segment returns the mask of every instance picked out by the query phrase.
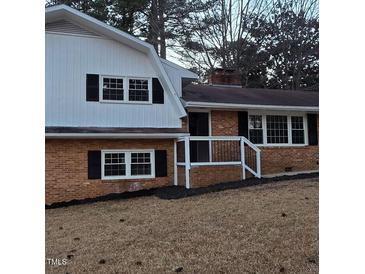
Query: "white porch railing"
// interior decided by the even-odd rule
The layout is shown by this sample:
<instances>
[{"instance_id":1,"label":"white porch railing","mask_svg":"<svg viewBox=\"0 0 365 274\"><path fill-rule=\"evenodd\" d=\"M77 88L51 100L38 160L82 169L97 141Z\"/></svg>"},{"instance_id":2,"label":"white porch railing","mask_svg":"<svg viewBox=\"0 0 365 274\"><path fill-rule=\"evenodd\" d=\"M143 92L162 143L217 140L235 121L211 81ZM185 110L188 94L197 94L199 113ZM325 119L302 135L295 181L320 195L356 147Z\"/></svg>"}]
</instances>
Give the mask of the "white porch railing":
<instances>
[{"instance_id":1,"label":"white porch railing","mask_svg":"<svg viewBox=\"0 0 365 274\"><path fill-rule=\"evenodd\" d=\"M186 136L177 140L177 166L185 166L185 184L187 188L190 188L190 180L189 176L191 166L238 165L242 165L242 180L246 179L246 170L256 177L261 178L261 152L259 148L245 137L235 136Z\"/></svg>"}]
</instances>

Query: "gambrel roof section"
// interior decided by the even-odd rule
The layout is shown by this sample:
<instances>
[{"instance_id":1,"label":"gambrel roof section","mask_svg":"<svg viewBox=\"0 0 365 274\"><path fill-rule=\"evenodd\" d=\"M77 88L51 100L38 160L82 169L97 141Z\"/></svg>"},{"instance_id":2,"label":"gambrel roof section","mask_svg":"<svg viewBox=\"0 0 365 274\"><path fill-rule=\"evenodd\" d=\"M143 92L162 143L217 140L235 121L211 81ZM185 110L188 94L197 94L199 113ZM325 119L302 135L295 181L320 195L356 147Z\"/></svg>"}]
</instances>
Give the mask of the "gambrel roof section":
<instances>
[{"instance_id":1,"label":"gambrel roof section","mask_svg":"<svg viewBox=\"0 0 365 274\"><path fill-rule=\"evenodd\" d=\"M65 5L58 5L46 8L45 17L45 23L47 24L61 20L69 20L85 28L91 32L96 33L131 47L146 54L151 60L151 62L159 77L164 89L172 98L180 118L186 116L186 112L160 60L160 59L152 45L137 38L131 35L106 24L92 17Z\"/></svg>"}]
</instances>

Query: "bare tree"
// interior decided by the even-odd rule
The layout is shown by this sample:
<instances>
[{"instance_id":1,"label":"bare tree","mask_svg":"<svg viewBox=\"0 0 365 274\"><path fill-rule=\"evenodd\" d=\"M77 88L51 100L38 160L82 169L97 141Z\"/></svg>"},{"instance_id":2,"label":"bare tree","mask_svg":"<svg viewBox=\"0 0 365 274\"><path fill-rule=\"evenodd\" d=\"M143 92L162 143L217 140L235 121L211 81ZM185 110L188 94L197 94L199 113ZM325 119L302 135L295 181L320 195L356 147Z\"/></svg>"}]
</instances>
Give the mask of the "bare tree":
<instances>
[{"instance_id":1,"label":"bare tree","mask_svg":"<svg viewBox=\"0 0 365 274\"><path fill-rule=\"evenodd\" d=\"M218 66L225 68L234 68L240 72L243 86L250 86L263 87L268 85L272 70L275 70L275 61L285 64L285 60L279 58L272 50L287 51L284 47L276 48L277 39L285 40L282 46L290 42L292 38L287 34L298 32L295 28L311 28L308 19L318 23L318 0L216 0L210 2L211 8L195 13L190 20L190 25L185 34L180 37L176 50L182 55L182 62L195 68L199 72L207 74L214 68ZM286 28L275 28L274 24L280 25L279 18L284 18L289 11L293 15L300 15L303 20L296 16L286 19ZM296 40L308 45L308 37L298 35ZM306 53L302 52L303 56L298 55L293 58L300 58L307 65L310 60L303 57ZM318 40L314 33L311 39ZM293 69L288 66L284 70ZM299 74L297 80L303 78ZM286 85L279 88L288 88Z\"/></svg>"}]
</instances>

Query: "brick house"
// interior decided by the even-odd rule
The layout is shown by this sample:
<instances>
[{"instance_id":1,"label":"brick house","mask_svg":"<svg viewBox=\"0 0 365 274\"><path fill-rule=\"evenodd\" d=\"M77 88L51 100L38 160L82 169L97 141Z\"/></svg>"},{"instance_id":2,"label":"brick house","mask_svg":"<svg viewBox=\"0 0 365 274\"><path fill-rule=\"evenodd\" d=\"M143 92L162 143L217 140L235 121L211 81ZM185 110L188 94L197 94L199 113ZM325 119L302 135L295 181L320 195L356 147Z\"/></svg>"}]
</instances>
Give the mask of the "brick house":
<instances>
[{"instance_id":1,"label":"brick house","mask_svg":"<svg viewBox=\"0 0 365 274\"><path fill-rule=\"evenodd\" d=\"M212 74L207 85L191 83L199 77L194 73L169 61L159 58L151 45L64 5L47 8L45 20L46 44L46 125L45 129L46 173L46 204L103 196L109 194L174 185L182 185L188 188L245 179L251 176L257 177L318 171L318 92L253 89L242 88L234 70L218 69Z\"/></svg>"}]
</instances>

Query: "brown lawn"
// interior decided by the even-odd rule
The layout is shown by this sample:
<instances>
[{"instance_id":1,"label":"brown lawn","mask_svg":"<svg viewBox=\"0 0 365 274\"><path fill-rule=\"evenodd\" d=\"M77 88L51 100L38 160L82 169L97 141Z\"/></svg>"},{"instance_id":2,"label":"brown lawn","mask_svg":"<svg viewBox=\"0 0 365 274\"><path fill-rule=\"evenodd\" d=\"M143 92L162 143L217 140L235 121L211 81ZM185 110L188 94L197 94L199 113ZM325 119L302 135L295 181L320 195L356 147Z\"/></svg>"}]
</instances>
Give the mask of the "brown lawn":
<instances>
[{"instance_id":1,"label":"brown lawn","mask_svg":"<svg viewBox=\"0 0 365 274\"><path fill-rule=\"evenodd\" d=\"M103 202L46 210L46 258L68 259L65 266L51 266L46 263L46 273L174 273L178 272L185 273L318 273L318 179L303 179L305 180L287 181L209 194L176 200L163 200L156 197L145 197L126 200Z\"/></svg>"}]
</instances>

